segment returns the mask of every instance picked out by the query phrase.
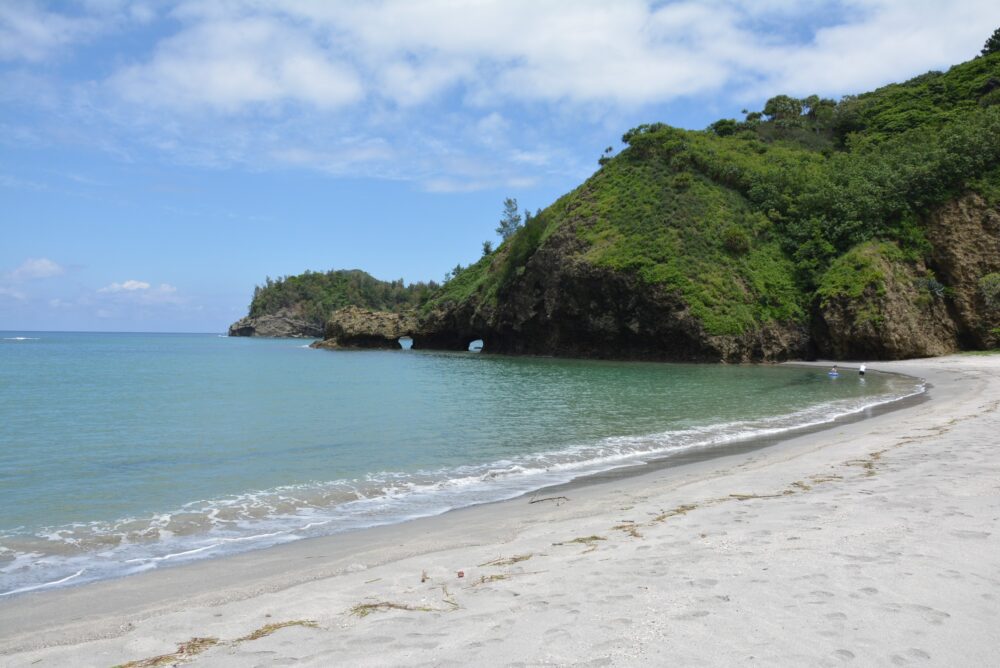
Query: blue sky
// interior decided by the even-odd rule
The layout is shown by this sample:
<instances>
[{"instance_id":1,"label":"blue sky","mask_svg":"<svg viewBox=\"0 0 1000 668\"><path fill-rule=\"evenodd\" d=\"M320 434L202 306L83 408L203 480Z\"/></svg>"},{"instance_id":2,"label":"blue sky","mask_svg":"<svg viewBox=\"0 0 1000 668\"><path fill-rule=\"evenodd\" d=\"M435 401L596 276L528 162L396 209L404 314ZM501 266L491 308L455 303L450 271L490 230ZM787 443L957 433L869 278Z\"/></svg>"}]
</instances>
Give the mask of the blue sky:
<instances>
[{"instance_id":1,"label":"blue sky","mask_svg":"<svg viewBox=\"0 0 1000 668\"><path fill-rule=\"evenodd\" d=\"M994 1L852 0L813 3L782 0L645 1L531 0L337 2L237 0L158 2L0 0L0 330L219 331L244 314L254 285L271 276L335 268L361 268L382 279L438 280L457 263L473 262L494 233L504 197L516 197L523 207L542 208L592 174L601 151L638 123L660 121L694 130L746 108L757 109L773 94L842 96L970 59L1000 22L1000 5Z\"/></svg>"}]
</instances>

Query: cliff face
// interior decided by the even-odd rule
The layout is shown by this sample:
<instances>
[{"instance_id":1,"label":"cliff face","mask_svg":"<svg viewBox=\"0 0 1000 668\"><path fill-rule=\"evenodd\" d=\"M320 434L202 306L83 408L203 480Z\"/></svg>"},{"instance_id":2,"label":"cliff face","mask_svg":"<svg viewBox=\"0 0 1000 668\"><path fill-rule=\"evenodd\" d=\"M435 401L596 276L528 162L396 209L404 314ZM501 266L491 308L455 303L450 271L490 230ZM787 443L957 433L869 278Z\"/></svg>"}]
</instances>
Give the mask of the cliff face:
<instances>
[{"instance_id":1,"label":"cliff face","mask_svg":"<svg viewBox=\"0 0 1000 668\"><path fill-rule=\"evenodd\" d=\"M983 348L997 345L997 336L992 331L998 324L996 311L985 301L979 284L985 276L1000 271L1000 209L991 206L979 195L971 193L941 207L929 217L928 238L932 245L930 259L942 283L949 288L949 317L954 321L962 347Z\"/></svg>"},{"instance_id":2,"label":"cliff face","mask_svg":"<svg viewBox=\"0 0 1000 668\"><path fill-rule=\"evenodd\" d=\"M503 290L495 307L474 297L452 308L441 309L424 318L415 336L415 347L440 347L461 350L471 341L481 337L488 352L598 358L721 361L778 360L805 355L808 336L805 328L795 323L769 324L742 334L710 334L680 294L663 286L646 285L634 275L593 264L586 259L587 246L571 226L555 232L531 257Z\"/></svg>"},{"instance_id":3,"label":"cliff face","mask_svg":"<svg viewBox=\"0 0 1000 668\"><path fill-rule=\"evenodd\" d=\"M866 244L853 250L832 267L821 290L814 327L818 348L824 355L839 359L894 359L935 356L954 352L958 349L957 328L949 315L942 288L931 282L927 269L922 262L907 262L894 244Z\"/></svg>"},{"instance_id":4,"label":"cliff face","mask_svg":"<svg viewBox=\"0 0 1000 668\"><path fill-rule=\"evenodd\" d=\"M711 333L679 291L645 283L633 273L598 266L588 260L589 247L573 224L561 227L549 236L498 291L492 304L485 289L425 316L415 332L416 346L462 350L473 339L482 338L488 352L592 357L710 361L770 361L819 355L843 359L896 359L949 354L963 348L981 348L996 344L1000 313L985 302L980 284L984 276L1000 271L1000 211L975 193L967 193L927 213L923 223L929 245L926 259L904 253L895 242L864 242L839 258L822 277L808 319L763 322L740 333ZM735 271L730 280L742 283Z\"/></svg>"}]
</instances>

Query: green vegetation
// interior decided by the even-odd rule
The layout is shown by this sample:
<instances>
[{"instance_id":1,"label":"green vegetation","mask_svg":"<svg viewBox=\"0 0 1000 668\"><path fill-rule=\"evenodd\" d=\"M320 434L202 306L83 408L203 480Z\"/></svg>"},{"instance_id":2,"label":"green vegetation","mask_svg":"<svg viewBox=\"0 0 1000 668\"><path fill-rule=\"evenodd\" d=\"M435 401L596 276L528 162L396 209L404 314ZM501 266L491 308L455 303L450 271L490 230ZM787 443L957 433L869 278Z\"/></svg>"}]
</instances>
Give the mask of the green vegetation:
<instances>
[{"instance_id":1,"label":"green vegetation","mask_svg":"<svg viewBox=\"0 0 1000 668\"><path fill-rule=\"evenodd\" d=\"M1000 51L1000 28L998 28L985 43L980 56L986 56Z\"/></svg>"},{"instance_id":2,"label":"green vegetation","mask_svg":"<svg viewBox=\"0 0 1000 668\"><path fill-rule=\"evenodd\" d=\"M358 306L374 310L397 311L418 307L438 286L435 282L405 285L402 279L389 282L379 280L360 270L340 270L323 273L307 271L299 275L282 277L275 280L268 277L264 285L256 286L249 310L249 316L272 314L283 308L293 309L306 320L321 325L326 321L332 311L347 306Z\"/></svg>"},{"instance_id":3,"label":"green vegetation","mask_svg":"<svg viewBox=\"0 0 1000 668\"><path fill-rule=\"evenodd\" d=\"M517 232L521 224L522 219L519 212L517 200L513 198L506 198L503 203L504 211L498 226L495 231L504 240L508 239Z\"/></svg>"},{"instance_id":4,"label":"green vegetation","mask_svg":"<svg viewBox=\"0 0 1000 668\"><path fill-rule=\"evenodd\" d=\"M978 285L979 291L987 307L991 310L996 311L1000 311L1000 273L991 273L982 277L979 281Z\"/></svg>"}]
</instances>

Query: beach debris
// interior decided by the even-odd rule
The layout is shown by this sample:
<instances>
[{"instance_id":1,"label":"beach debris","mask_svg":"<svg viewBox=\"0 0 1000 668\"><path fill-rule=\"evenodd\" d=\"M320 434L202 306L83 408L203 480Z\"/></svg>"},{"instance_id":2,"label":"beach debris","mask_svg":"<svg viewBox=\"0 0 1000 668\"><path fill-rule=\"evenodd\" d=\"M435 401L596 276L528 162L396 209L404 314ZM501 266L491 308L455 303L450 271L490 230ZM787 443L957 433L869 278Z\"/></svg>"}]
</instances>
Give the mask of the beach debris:
<instances>
[{"instance_id":1,"label":"beach debris","mask_svg":"<svg viewBox=\"0 0 1000 668\"><path fill-rule=\"evenodd\" d=\"M498 566L508 566L531 559L534 555L533 553L527 553L529 554L517 555L508 558L500 557L491 561L489 561L479 565L479 567Z\"/></svg>"},{"instance_id":2,"label":"beach debris","mask_svg":"<svg viewBox=\"0 0 1000 668\"><path fill-rule=\"evenodd\" d=\"M465 574L463 570L459 570L457 573L457 577L460 578L464 578L465 576Z\"/></svg>"},{"instance_id":3,"label":"beach debris","mask_svg":"<svg viewBox=\"0 0 1000 668\"><path fill-rule=\"evenodd\" d=\"M461 607L449 591L446 585L441 585L442 595L442 602L448 606L447 608L438 608L422 605L413 605L389 601L381 601L357 604L350 609L349 614L362 618L379 611L396 610L412 612L451 612Z\"/></svg>"},{"instance_id":4,"label":"beach debris","mask_svg":"<svg viewBox=\"0 0 1000 668\"><path fill-rule=\"evenodd\" d=\"M310 628L319 628L315 620L300 619L266 624L246 635L231 641L222 641L214 637L196 637L178 645L177 652L133 661L115 666L113 668L156 668L160 666L173 665L189 660L210 648L219 645L232 645L255 640L268 636L281 629L294 626L298 626ZM269 613L264 617L272 617Z\"/></svg>"},{"instance_id":5,"label":"beach debris","mask_svg":"<svg viewBox=\"0 0 1000 668\"><path fill-rule=\"evenodd\" d=\"M382 580L382 578L373 578L375 579L367 580L366 579L365 584L369 584L377 582Z\"/></svg>"},{"instance_id":6,"label":"beach debris","mask_svg":"<svg viewBox=\"0 0 1000 668\"><path fill-rule=\"evenodd\" d=\"M557 506L562 505L562 503L567 502L571 499L565 496L553 496L549 497L537 498L532 497L528 504L532 504L551 501L555 501Z\"/></svg>"},{"instance_id":7,"label":"beach debris","mask_svg":"<svg viewBox=\"0 0 1000 668\"><path fill-rule=\"evenodd\" d=\"M637 526L635 522L630 520L623 520L621 523L613 527L612 530L622 531L632 537L637 538L641 538L642 534L638 532Z\"/></svg>"},{"instance_id":8,"label":"beach debris","mask_svg":"<svg viewBox=\"0 0 1000 668\"><path fill-rule=\"evenodd\" d=\"M481 576L479 580L473 583L471 586L475 586L509 579L511 575L507 574L493 574L489 575L485 575Z\"/></svg>"},{"instance_id":9,"label":"beach debris","mask_svg":"<svg viewBox=\"0 0 1000 668\"><path fill-rule=\"evenodd\" d=\"M232 642L237 643L256 640L270 635L276 631L287 627L298 626L310 628L318 628L318 624L312 620L301 619L274 623L270 623L259 628L244 636L237 639Z\"/></svg>"},{"instance_id":10,"label":"beach debris","mask_svg":"<svg viewBox=\"0 0 1000 668\"><path fill-rule=\"evenodd\" d=\"M425 606L415 606L387 601L382 601L378 602L357 604L351 608L350 614L363 618L375 612L389 610L396 610L422 612L431 612L435 609Z\"/></svg>"},{"instance_id":11,"label":"beach debris","mask_svg":"<svg viewBox=\"0 0 1000 668\"><path fill-rule=\"evenodd\" d=\"M598 542L608 540L602 536L592 535L588 536L578 537L568 541L553 543L552 546L560 546L574 544L580 544L587 545L588 549L583 552L588 553L596 550Z\"/></svg>"},{"instance_id":12,"label":"beach debris","mask_svg":"<svg viewBox=\"0 0 1000 668\"><path fill-rule=\"evenodd\" d=\"M682 504L671 510L662 512L657 516L653 518L652 522L662 522L669 518L685 514L700 507L696 504Z\"/></svg>"},{"instance_id":13,"label":"beach debris","mask_svg":"<svg viewBox=\"0 0 1000 668\"><path fill-rule=\"evenodd\" d=\"M195 637L186 642L179 644L176 652L138 660L115 666L114 668L155 668L183 661L191 658L218 644L219 640L213 637Z\"/></svg>"},{"instance_id":14,"label":"beach debris","mask_svg":"<svg viewBox=\"0 0 1000 668\"><path fill-rule=\"evenodd\" d=\"M787 495L788 489L787 491L775 494L730 494L729 497L739 501L743 501L755 499L776 498Z\"/></svg>"},{"instance_id":15,"label":"beach debris","mask_svg":"<svg viewBox=\"0 0 1000 668\"><path fill-rule=\"evenodd\" d=\"M460 607L458 603L449 591L447 585L441 584L442 594L442 601L450 606L452 610L458 609Z\"/></svg>"},{"instance_id":16,"label":"beach debris","mask_svg":"<svg viewBox=\"0 0 1000 668\"><path fill-rule=\"evenodd\" d=\"M421 583L425 583L427 581L428 577L427 572L426 570L422 570L421 575Z\"/></svg>"}]
</instances>

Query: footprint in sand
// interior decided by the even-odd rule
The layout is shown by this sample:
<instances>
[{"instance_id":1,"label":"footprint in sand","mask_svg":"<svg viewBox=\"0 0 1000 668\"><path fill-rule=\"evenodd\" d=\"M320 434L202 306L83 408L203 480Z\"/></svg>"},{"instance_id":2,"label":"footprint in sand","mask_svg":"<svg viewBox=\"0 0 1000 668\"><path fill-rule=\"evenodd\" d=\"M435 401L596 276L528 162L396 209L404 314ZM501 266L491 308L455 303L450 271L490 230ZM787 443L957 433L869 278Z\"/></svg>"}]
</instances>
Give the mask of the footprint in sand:
<instances>
[{"instance_id":1,"label":"footprint in sand","mask_svg":"<svg viewBox=\"0 0 1000 668\"><path fill-rule=\"evenodd\" d=\"M942 625L946 619L952 616L948 613L934 609L928 606L920 605L910 605L908 608L916 611L928 622L934 625Z\"/></svg>"},{"instance_id":2,"label":"footprint in sand","mask_svg":"<svg viewBox=\"0 0 1000 668\"><path fill-rule=\"evenodd\" d=\"M984 539L990 536L990 532L963 530L957 530L951 532L952 535L959 538L974 539Z\"/></svg>"},{"instance_id":3,"label":"footprint in sand","mask_svg":"<svg viewBox=\"0 0 1000 668\"><path fill-rule=\"evenodd\" d=\"M931 655L925 651L917 648L911 648L905 652L906 656L899 654L895 654L890 657L891 662L895 665L907 665L912 663L915 661L925 661L930 660Z\"/></svg>"},{"instance_id":4,"label":"footprint in sand","mask_svg":"<svg viewBox=\"0 0 1000 668\"><path fill-rule=\"evenodd\" d=\"M702 588L710 588L715 586L718 584L718 580L713 579L709 578L704 578L700 579L694 580L687 582L691 586Z\"/></svg>"}]
</instances>

